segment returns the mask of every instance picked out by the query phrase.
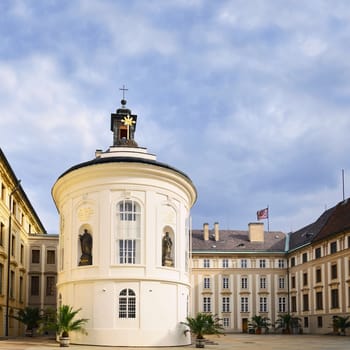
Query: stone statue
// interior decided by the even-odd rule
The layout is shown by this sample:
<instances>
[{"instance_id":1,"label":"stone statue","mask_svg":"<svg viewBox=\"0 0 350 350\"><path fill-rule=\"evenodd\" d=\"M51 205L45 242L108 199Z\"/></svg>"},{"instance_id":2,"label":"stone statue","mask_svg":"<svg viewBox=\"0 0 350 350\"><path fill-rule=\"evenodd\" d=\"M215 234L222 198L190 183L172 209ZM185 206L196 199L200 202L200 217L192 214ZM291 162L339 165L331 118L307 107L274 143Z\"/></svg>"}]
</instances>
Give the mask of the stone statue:
<instances>
[{"instance_id":1,"label":"stone statue","mask_svg":"<svg viewBox=\"0 0 350 350\"><path fill-rule=\"evenodd\" d=\"M87 229L84 229L84 234L80 235L79 236L81 247L82 254L80 258L79 266L90 265L92 265L92 237L90 233L89 234Z\"/></svg>"},{"instance_id":2,"label":"stone statue","mask_svg":"<svg viewBox=\"0 0 350 350\"><path fill-rule=\"evenodd\" d=\"M164 237L163 236L162 245L162 266L168 266L172 267L174 266L172 256L171 257L172 250L172 246L173 244L168 232L167 231Z\"/></svg>"}]
</instances>

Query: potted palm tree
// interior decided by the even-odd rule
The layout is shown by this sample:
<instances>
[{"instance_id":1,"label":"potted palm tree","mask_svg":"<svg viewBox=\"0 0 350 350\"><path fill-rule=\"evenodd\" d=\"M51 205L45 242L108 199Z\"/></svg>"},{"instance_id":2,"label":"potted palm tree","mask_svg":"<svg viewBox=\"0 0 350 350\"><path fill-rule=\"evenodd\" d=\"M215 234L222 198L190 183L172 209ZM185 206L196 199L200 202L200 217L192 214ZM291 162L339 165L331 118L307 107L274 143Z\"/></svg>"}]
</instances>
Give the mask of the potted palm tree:
<instances>
[{"instance_id":1,"label":"potted palm tree","mask_svg":"<svg viewBox=\"0 0 350 350\"><path fill-rule=\"evenodd\" d=\"M300 318L293 316L289 313L285 313L287 314L281 314L279 315L277 320L276 321L276 328L282 328L282 333L285 334L291 334L291 329L296 329L300 327Z\"/></svg>"},{"instance_id":2,"label":"potted palm tree","mask_svg":"<svg viewBox=\"0 0 350 350\"><path fill-rule=\"evenodd\" d=\"M338 334L341 335L345 336L346 330L348 328L350 328L350 316L334 316L333 319L333 328L338 331Z\"/></svg>"},{"instance_id":3,"label":"potted palm tree","mask_svg":"<svg viewBox=\"0 0 350 350\"><path fill-rule=\"evenodd\" d=\"M63 305L58 308L55 324L56 331L59 336L60 342L61 347L69 347L69 332L76 331L84 333L82 334L87 334L86 330L85 330L84 326L88 320L83 318L79 319L75 319L76 315L81 311L81 309L73 310L72 306Z\"/></svg>"},{"instance_id":4,"label":"potted palm tree","mask_svg":"<svg viewBox=\"0 0 350 350\"><path fill-rule=\"evenodd\" d=\"M196 317L187 317L185 322L181 323L188 327L185 331L185 333L190 332L196 337L196 348L204 348L205 344L204 334L221 334L223 328L221 324L221 320L216 316L209 313L197 313Z\"/></svg>"},{"instance_id":5,"label":"potted palm tree","mask_svg":"<svg viewBox=\"0 0 350 350\"><path fill-rule=\"evenodd\" d=\"M18 315L12 316L12 317L17 320L24 324L26 326L25 333L26 336L33 336L34 329L38 327L41 319L40 309L36 307L25 307L24 309L20 309L17 314Z\"/></svg>"},{"instance_id":6,"label":"potted palm tree","mask_svg":"<svg viewBox=\"0 0 350 350\"><path fill-rule=\"evenodd\" d=\"M270 325L268 317L259 315L254 315L256 316L253 316L249 324L255 331L256 334L260 334L262 333L262 329L265 328L267 330Z\"/></svg>"}]
</instances>

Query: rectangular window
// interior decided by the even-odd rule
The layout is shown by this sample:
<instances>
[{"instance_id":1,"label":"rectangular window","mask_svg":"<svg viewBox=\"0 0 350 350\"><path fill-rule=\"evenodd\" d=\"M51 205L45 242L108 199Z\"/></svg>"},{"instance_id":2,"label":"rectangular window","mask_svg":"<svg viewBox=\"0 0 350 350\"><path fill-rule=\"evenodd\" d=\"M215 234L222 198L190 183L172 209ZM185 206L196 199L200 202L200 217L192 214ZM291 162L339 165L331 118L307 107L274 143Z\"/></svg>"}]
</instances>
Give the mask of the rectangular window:
<instances>
[{"instance_id":1,"label":"rectangular window","mask_svg":"<svg viewBox=\"0 0 350 350\"><path fill-rule=\"evenodd\" d=\"M208 259L204 259L203 262L203 268L210 268L210 260Z\"/></svg>"},{"instance_id":2,"label":"rectangular window","mask_svg":"<svg viewBox=\"0 0 350 350\"><path fill-rule=\"evenodd\" d=\"M317 269L316 270L316 283L318 283L322 282L322 276L321 269L319 268Z\"/></svg>"},{"instance_id":3,"label":"rectangular window","mask_svg":"<svg viewBox=\"0 0 350 350\"><path fill-rule=\"evenodd\" d=\"M350 248L350 236L347 236L347 248Z\"/></svg>"},{"instance_id":4,"label":"rectangular window","mask_svg":"<svg viewBox=\"0 0 350 350\"><path fill-rule=\"evenodd\" d=\"M16 240L15 235L12 235L11 240L11 254L14 258L15 257L16 245Z\"/></svg>"},{"instance_id":5,"label":"rectangular window","mask_svg":"<svg viewBox=\"0 0 350 350\"><path fill-rule=\"evenodd\" d=\"M323 326L323 320L322 316L318 316L317 319L317 326L318 328L322 328Z\"/></svg>"},{"instance_id":6,"label":"rectangular window","mask_svg":"<svg viewBox=\"0 0 350 350\"><path fill-rule=\"evenodd\" d=\"M39 296L39 276L31 276L31 287L30 285L31 291L31 296Z\"/></svg>"},{"instance_id":7,"label":"rectangular window","mask_svg":"<svg viewBox=\"0 0 350 350\"><path fill-rule=\"evenodd\" d=\"M280 289L284 289L285 287L285 278L283 277L279 277L279 287Z\"/></svg>"},{"instance_id":8,"label":"rectangular window","mask_svg":"<svg viewBox=\"0 0 350 350\"><path fill-rule=\"evenodd\" d=\"M229 277L223 277L222 280L222 288L224 289L228 289L229 287Z\"/></svg>"},{"instance_id":9,"label":"rectangular window","mask_svg":"<svg viewBox=\"0 0 350 350\"><path fill-rule=\"evenodd\" d=\"M337 266L338 265L335 264L331 265L331 279L337 279Z\"/></svg>"},{"instance_id":10,"label":"rectangular window","mask_svg":"<svg viewBox=\"0 0 350 350\"><path fill-rule=\"evenodd\" d=\"M223 259L222 262L222 267L224 268L228 268L229 267L229 263L228 259Z\"/></svg>"},{"instance_id":11,"label":"rectangular window","mask_svg":"<svg viewBox=\"0 0 350 350\"><path fill-rule=\"evenodd\" d=\"M119 240L119 260L120 264L135 264L136 262L136 240Z\"/></svg>"},{"instance_id":12,"label":"rectangular window","mask_svg":"<svg viewBox=\"0 0 350 350\"><path fill-rule=\"evenodd\" d=\"M309 326L309 321L308 317L304 317L304 328L308 328Z\"/></svg>"},{"instance_id":13,"label":"rectangular window","mask_svg":"<svg viewBox=\"0 0 350 350\"><path fill-rule=\"evenodd\" d=\"M330 253L333 254L337 252L337 242L335 241L333 242L331 242L330 245Z\"/></svg>"},{"instance_id":14,"label":"rectangular window","mask_svg":"<svg viewBox=\"0 0 350 350\"><path fill-rule=\"evenodd\" d=\"M10 286L9 295L12 300L15 296L15 273L16 272L12 271L10 273Z\"/></svg>"},{"instance_id":15,"label":"rectangular window","mask_svg":"<svg viewBox=\"0 0 350 350\"><path fill-rule=\"evenodd\" d=\"M308 294L303 294L303 311L308 311L309 309L309 298Z\"/></svg>"},{"instance_id":16,"label":"rectangular window","mask_svg":"<svg viewBox=\"0 0 350 350\"><path fill-rule=\"evenodd\" d=\"M286 312L286 297L279 297L278 300L278 312L282 313Z\"/></svg>"},{"instance_id":17,"label":"rectangular window","mask_svg":"<svg viewBox=\"0 0 350 350\"><path fill-rule=\"evenodd\" d=\"M210 279L209 277L205 277L204 280L204 289L209 289L210 287Z\"/></svg>"},{"instance_id":18,"label":"rectangular window","mask_svg":"<svg viewBox=\"0 0 350 350\"><path fill-rule=\"evenodd\" d=\"M211 312L211 297L203 297L203 312Z\"/></svg>"},{"instance_id":19,"label":"rectangular window","mask_svg":"<svg viewBox=\"0 0 350 350\"><path fill-rule=\"evenodd\" d=\"M319 247L315 249L315 258L317 259L321 258L321 247Z\"/></svg>"},{"instance_id":20,"label":"rectangular window","mask_svg":"<svg viewBox=\"0 0 350 350\"><path fill-rule=\"evenodd\" d=\"M25 245L21 244L20 249L20 263L23 264L24 260L24 246Z\"/></svg>"},{"instance_id":21,"label":"rectangular window","mask_svg":"<svg viewBox=\"0 0 350 350\"><path fill-rule=\"evenodd\" d=\"M47 264L55 264L55 250L47 250Z\"/></svg>"},{"instance_id":22,"label":"rectangular window","mask_svg":"<svg viewBox=\"0 0 350 350\"><path fill-rule=\"evenodd\" d=\"M241 288L243 289L247 289L248 287L248 278L246 277L242 277L241 280Z\"/></svg>"},{"instance_id":23,"label":"rectangular window","mask_svg":"<svg viewBox=\"0 0 350 350\"><path fill-rule=\"evenodd\" d=\"M46 296L54 296L55 294L55 277L53 276L47 276L46 279Z\"/></svg>"},{"instance_id":24,"label":"rectangular window","mask_svg":"<svg viewBox=\"0 0 350 350\"><path fill-rule=\"evenodd\" d=\"M230 319L228 317L224 317L223 320L223 327L225 328L229 328L230 326Z\"/></svg>"},{"instance_id":25,"label":"rectangular window","mask_svg":"<svg viewBox=\"0 0 350 350\"><path fill-rule=\"evenodd\" d=\"M291 288L294 289L296 288L296 280L295 276L292 276L291 279Z\"/></svg>"},{"instance_id":26,"label":"rectangular window","mask_svg":"<svg viewBox=\"0 0 350 350\"><path fill-rule=\"evenodd\" d=\"M278 267L281 268L285 268L285 260L283 259L279 259L278 262Z\"/></svg>"},{"instance_id":27,"label":"rectangular window","mask_svg":"<svg viewBox=\"0 0 350 350\"><path fill-rule=\"evenodd\" d=\"M33 264L40 263L40 250L34 249L33 249L31 253L32 253L31 261Z\"/></svg>"},{"instance_id":28,"label":"rectangular window","mask_svg":"<svg viewBox=\"0 0 350 350\"><path fill-rule=\"evenodd\" d=\"M23 277L21 276L19 280L19 301L22 302L23 302Z\"/></svg>"},{"instance_id":29,"label":"rectangular window","mask_svg":"<svg viewBox=\"0 0 350 350\"><path fill-rule=\"evenodd\" d=\"M297 312L297 303L296 296L292 296L291 299L291 311L293 312Z\"/></svg>"},{"instance_id":30,"label":"rectangular window","mask_svg":"<svg viewBox=\"0 0 350 350\"><path fill-rule=\"evenodd\" d=\"M240 263L240 267L243 268L247 268L247 259L241 259Z\"/></svg>"},{"instance_id":31,"label":"rectangular window","mask_svg":"<svg viewBox=\"0 0 350 350\"><path fill-rule=\"evenodd\" d=\"M302 259L303 263L305 263L309 260L308 259L307 253L303 253L302 255Z\"/></svg>"},{"instance_id":32,"label":"rectangular window","mask_svg":"<svg viewBox=\"0 0 350 350\"><path fill-rule=\"evenodd\" d=\"M303 273L303 286L307 286L308 284L308 274L307 273Z\"/></svg>"},{"instance_id":33,"label":"rectangular window","mask_svg":"<svg viewBox=\"0 0 350 350\"><path fill-rule=\"evenodd\" d=\"M228 297L222 297L222 312L230 312L230 298Z\"/></svg>"},{"instance_id":34,"label":"rectangular window","mask_svg":"<svg viewBox=\"0 0 350 350\"><path fill-rule=\"evenodd\" d=\"M338 289L332 289L331 292L331 307L332 309L340 307L339 306L339 300Z\"/></svg>"},{"instance_id":35,"label":"rectangular window","mask_svg":"<svg viewBox=\"0 0 350 350\"><path fill-rule=\"evenodd\" d=\"M248 301L248 297L241 297L241 312L249 312Z\"/></svg>"},{"instance_id":36,"label":"rectangular window","mask_svg":"<svg viewBox=\"0 0 350 350\"><path fill-rule=\"evenodd\" d=\"M5 224L4 226L3 222L0 222L0 245L3 246L4 239L5 229Z\"/></svg>"},{"instance_id":37,"label":"rectangular window","mask_svg":"<svg viewBox=\"0 0 350 350\"><path fill-rule=\"evenodd\" d=\"M323 308L323 293L321 292L316 292L316 310L322 310Z\"/></svg>"},{"instance_id":38,"label":"rectangular window","mask_svg":"<svg viewBox=\"0 0 350 350\"><path fill-rule=\"evenodd\" d=\"M266 268L266 260L264 259L260 259L259 262L259 267L262 268Z\"/></svg>"},{"instance_id":39,"label":"rectangular window","mask_svg":"<svg viewBox=\"0 0 350 350\"><path fill-rule=\"evenodd\" d=\"M268 312L267 305L267 297L260 297L260 306L259 308L260 312Z\"/></svg>"},{"instance_id":40,"label":"rectangular window","mask_svg":"<svg viewBox=\"0 0 350 350\"><path fill-rule=\"evenodd\" d=\"M292 257L290 261L291 267L295 266L295 257Z\"/></svg>"},{"instance_id":41,"label":"rectangular window","mask_svg":"<svg viewBox=\"0 0 350 350\"><path fill-rule=\"evenodd\" d=\"M261 277L260 280L260 289L266 289L267 287L266 277Z\"/></svg>"},{"instance_id":42,"label":"rectangular window","mask_svg":"<svg viewBox=\"0 0 350 350\"><path fill-rule=\"evenodd\" d=\"M1 196L0 194L1 198L0 196L1 200L3 200L4 202L5 198L5 187L3 183L1 183Z\"/></svg>"}]
</instances>

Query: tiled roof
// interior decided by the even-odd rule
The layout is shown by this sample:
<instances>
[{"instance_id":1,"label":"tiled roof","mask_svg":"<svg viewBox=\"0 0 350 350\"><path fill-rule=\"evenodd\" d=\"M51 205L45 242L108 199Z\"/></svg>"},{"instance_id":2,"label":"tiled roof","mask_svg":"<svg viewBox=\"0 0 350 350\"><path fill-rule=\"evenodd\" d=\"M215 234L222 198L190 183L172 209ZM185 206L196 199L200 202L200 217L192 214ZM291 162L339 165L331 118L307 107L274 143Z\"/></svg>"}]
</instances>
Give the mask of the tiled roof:
<instances>
[{"instance_id":1,"label":"tiled roof","mask_svg":"<svg viewBox=\"0 0 350 350\"><path fill-rule=\"evenodd\" d=\"M346 199L335 206L325 211L314 223L310 224L299 230L290 234L290 242L289 249L292 250L302 246L303 245L312 243L326 238L332 235L343 232L350 229L350 199Z\"/></svg>"},{"instance_id":2,"label":"tiled roof","mask_svg":"<svg viewBox=\"0 0 350 350\"><path fill-rule=\"evenodd\" d=\"M283 253L285 249L285 245L286 235L280 231L268 232L264 232L264 242L250 242L249 240L248 231L226 230L219 230L219 241L215 241L214 230L209 230L209 240L205 241L203 230L192 230L192 250L197 253L201 252L249 252L253 251L258 252L279 252Z\"/></svg>"}]
</instances>

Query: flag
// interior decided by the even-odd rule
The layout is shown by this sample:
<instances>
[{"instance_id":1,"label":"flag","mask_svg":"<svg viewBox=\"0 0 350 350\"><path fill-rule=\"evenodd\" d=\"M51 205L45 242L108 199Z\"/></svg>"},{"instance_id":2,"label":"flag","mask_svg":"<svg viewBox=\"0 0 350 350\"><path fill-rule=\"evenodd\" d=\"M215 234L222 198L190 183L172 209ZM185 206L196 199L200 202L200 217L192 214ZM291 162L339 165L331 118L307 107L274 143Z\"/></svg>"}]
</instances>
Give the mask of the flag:
<instances>
[{"instance_id":1,"label":"flag","mask_svg":"<svg viewBox=\"0 0 350 350\"><path fill-rule=\"evenodd\" d=\"M268 219L268 206L267 208L257 211L257 220Z\"/></svg>"}]
</instances>

